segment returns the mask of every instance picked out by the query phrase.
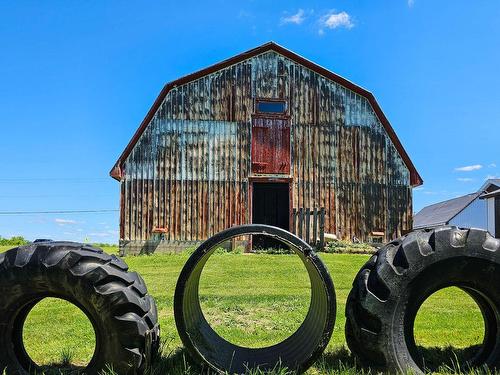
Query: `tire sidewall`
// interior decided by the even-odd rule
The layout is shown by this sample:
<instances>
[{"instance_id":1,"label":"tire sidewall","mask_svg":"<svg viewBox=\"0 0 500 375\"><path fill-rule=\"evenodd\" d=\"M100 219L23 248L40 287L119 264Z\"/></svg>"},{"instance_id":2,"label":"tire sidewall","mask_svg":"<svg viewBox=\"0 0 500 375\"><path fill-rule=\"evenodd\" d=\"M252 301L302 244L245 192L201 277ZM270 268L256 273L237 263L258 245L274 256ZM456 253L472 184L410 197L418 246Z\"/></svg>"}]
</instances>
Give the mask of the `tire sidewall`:
<instances>
[{"instance_id":1,"label":"tire sidewall","mask_svg":"<svg viewBox=\"0 0 500 375\"><path fill-rule=\"evenodd\" d=\"M495 262L497 270L496 274L491 272L492 263L489 255L466 248L444 251L440 249L435 253L423 258L421 264L412 267L413 277L409 278L397 288L401 291L398 299L393 301L393 307L387 306L388 311L392 309L394 313L389 325L385 327L386 333L390 338L390 350L392 354L388 356L389 366L404 371L423 372L422 363L414 342L414 322L420 308L427 298L436 292L447 287L473 288L488 296L498 316L500 309L500 294L497 286L500 285L500 264ZM486 350L493 350L493 348L482 348Z\"/></svg>"}]
</instances>

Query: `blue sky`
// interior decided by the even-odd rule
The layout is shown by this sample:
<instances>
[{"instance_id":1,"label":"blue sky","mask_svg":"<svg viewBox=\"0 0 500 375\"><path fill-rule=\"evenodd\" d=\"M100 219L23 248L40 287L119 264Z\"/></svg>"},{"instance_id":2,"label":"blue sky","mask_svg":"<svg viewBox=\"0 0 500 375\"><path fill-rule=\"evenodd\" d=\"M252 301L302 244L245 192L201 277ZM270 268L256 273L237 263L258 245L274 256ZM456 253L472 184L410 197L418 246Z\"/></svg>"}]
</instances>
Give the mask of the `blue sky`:
<instances>
[{"instance_id":1,"label":"blue sky","mask_svg":"<svg viewBox=\"0 0 500 375\"><path fill-rule=\"evenodd\" d=\"M0 2L0 211L29 211L117 209L119 200L119 184L107 176L108 172L151 105L164 83L268 41L273 40L372 91L375 95L425 181L425 185L414 192L415 211L428 204L473 191L480 187L488 176L500 176L499 130L500 126L500 1L433 1L429 0L353 1L216 1L203 3L187 1L125 1L30 1ZM118 236L118 212L80 214L0 215L0 236L23 235L30 239L43 237L116 243Z\"/></svg>"}]
</instances>

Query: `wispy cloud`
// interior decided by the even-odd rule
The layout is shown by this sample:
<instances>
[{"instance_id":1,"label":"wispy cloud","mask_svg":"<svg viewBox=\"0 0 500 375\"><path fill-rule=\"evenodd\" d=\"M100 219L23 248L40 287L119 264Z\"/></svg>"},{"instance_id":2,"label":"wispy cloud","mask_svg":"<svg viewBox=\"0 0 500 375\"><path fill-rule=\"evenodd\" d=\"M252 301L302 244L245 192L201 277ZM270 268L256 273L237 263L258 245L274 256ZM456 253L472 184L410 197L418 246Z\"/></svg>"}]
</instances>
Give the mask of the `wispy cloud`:
<instances>
[{"instance_id":1,"label":"wispy cloud","mask_svg":"<svg viewBox=\"0 0 500 375\"><path fill-rule=\"evenodd\" d=\"M111 235L110 233L106 232L93 232L88 234L90 235L88 236L95 237L107 237Z\"/></svg>"},{"instance_id":2,"label":"wispy cloud","mask_svg":"<svg viewBox=\"0 0 500 375\"><path fill-rule=\"evenodd\" d=\"M483 168L483 166L479 164L474 164L476 165L472 165L460 167L455 168L455 171L466 172L474 171Z\"/></svg>"},{"instance_id":3,"label":"wispy cloud","mask_svg":"<svg viewBox=\"0 0 500 375\"><path fill-rule=\"evenodd\" d=\"M408 7L410 7L410 8L414 6L415 2L415 0L407 0Z\"/></svg>"},{"instance_id":4,"label":"wispy cloud","mask_svg":"<svg viewBox=\"0 0 500 375\"><path fill-rule=\"evenodd\" d=\"M117 235L120 233L116 230L109 230L105 231L99 232L94 232L87 234L91 237L108 237L113 235Z\"/></svg>"},{"instance_id":5,"label":"wispy cloud","mask_svg":"<svg viewBox=\"0 0 500 375\"><path fill-rule=\"evenodd\" d=\"M238 14L238 18L243 19L253 18L253 14L251 12L244 10L240 10Z\"/></svg>"},{"instance_id":6,"label":"wispy cloud","mask_svg":"<svg viewBox=\"0 0 500 375\"><path fill-rule=\"evenodd\" d=\"M280 21L280 24L294 24L299 25L303 23L306 17L305 18L305 13L303 9L299 9L298 12L292 15L282 17Z\"/></svg>"},{"instance_id":7,"label":"wispy cloud","mask_svg":"<svg viewBox=\"0 0 500 375\"><path fill-rule=\"evenodd\" d=\"M492 175L487 175L485 179L485 180L494 179L500 179L500 176Z\"/></svg>"},{"instance_id":8,"label":"wispy cloud","mask_svg":"<svg viewBox=\"0 0 500 375\"><path fill-rule=\"evenodd\" d=\"M68 225L76 224L77 222L78 221L67 219L57 218L53 221L55 222L59 225L61 226Z\"/></svg>"},{"instance_id":9,"label":"wispy cloud","mask_svg":"<svg viewBox=\"0 0 500 375\"><path fill-rule=\"evenodd\" d=\"M487 166L490 168L496 168L497 167L496 163L491 163Z\"/></svg>"},{"instance_id":10,"label":"wispy cloud","mask_svg":"<svg viewBox=\"0 0 500 375\"><path fill-rule=\"evenodd\" d=\"M354 27L354 23L351 16L345 11L340 12L330 11L321 17L319 21L320 26L319 33L320 35L324 34L324 29L328 29L345 28L350 29Z\"/></svg>"},{"instance_id":11,"label":"wispy cloud","mask_svg":"<svg viewBox=\"0 0 500 375\"><path fill-rule=\"evenodd\" d=\"M463 182L471 182L475 180L472 178L457 178L458 181Z\"/></svg>"}]
</instances>

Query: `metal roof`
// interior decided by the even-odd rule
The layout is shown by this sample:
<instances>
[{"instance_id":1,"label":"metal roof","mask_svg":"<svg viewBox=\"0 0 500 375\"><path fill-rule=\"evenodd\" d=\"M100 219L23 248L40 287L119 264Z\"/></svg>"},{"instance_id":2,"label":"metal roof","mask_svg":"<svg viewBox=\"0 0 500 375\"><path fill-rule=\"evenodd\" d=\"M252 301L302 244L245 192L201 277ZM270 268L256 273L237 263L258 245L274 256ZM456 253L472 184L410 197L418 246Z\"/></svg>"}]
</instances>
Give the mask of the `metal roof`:
<instances>
[{"instance_id":1,"label":"metal roof","mask_svg":"<svg viewBox=\"0 0 500 375\"><path fill-rule=\"evenodd\" d=\"M482 193L477 192L475 193L469 194L442 202L425 207L416 214L414 216L413 228L416 229L432 227L446 224L466 207Z\"/></svg>"},{"instance_id":2,"label":"metal roof","mask_svg":"<svg viewBox=\"0 0 500 375\"><path fill-rule=\"evenodd\" d=\"M497 196L500 192L500 179L488 179L477 192L469 194L452 199L427 206L414 215L413 229L417 229L433 227L446 224L463 210L477 198L487 198L491 196Z\"/></svg>"},{"instance_id":3,"label":"metal roof","mask_svg":"<svg viewBox=\"0 0 500 375\"><path fill-rule=\"evenodd\" d=\"M485 190L484 188L485 193L479 198L483 199L491 198L493 197L500 196L500 179L489 179L485 185Z\"/></svg>"},{"instance_id":4,"label":"metal roof","mask_svg":"<svg viewBox=\"0 0 500 375\"><path fill-rule=\"evenodd\" d=\"M110 176L120 181L122 177L123 167L124 162L161 105L168 92L175 87L195 80L199 78L263 53L273 51L286 57L339 84L366 98L369 102L378 118L387 132L389 137L399 153L410 172L410 182L412 186L417 186L422 185L423 181L384 113L372 93L348 80L275 43L271 41L255 48L213 65L206 68L173 81L165 85L127 146L120 156L110 172Z\"/></svg>"}]
</instances>

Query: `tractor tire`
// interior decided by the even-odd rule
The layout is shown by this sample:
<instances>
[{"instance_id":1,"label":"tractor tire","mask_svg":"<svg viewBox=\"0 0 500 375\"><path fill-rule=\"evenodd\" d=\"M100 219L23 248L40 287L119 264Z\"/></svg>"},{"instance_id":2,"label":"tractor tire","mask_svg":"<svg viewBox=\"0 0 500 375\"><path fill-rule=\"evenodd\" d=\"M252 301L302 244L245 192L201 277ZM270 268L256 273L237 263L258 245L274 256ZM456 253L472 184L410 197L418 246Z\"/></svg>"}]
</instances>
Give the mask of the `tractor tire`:
<instances>
[{"instance_id":1,"label":"tractor tire","mask_svg":"<svg viewBox=\"0 0 500 375\"><path fill-rule=\"evenodd\" d=\"M482 347L466 365L471 366L485 366L492 369L500 368L500 240L494 238L485 231L477 229L460 229L448 226L425 231L416 231L390 243L379 250L362 268L356 277L346 305L346 338L349 348L364 364L378 367L392 373L412 373L421 374L428 370L424 359L417 347L414 336L414 323L418 310L426 299L438 290L452 286L459 287L473 298L481 310L485 325L485 335Z\"/></svg>"},{"instance_id":2,"label":"tractor tire","mask_svg":"<svg viewBox=\"0 0 500 375\"><path fill-rule=\"evenodd\" d=\"M86 315L93 326L96 338L95 351L90 362L81 372L88 374L97 374L109 368L120 374L136 374L144 372L159 346L159 329L156 305L152 297L147 294L146 286L142 278L135 272L127 272L128 266L120 259L88 245L69 242L41 242L12 249L0 255L0 373L19 374L42 373L41 368L30 358L25 349L22 334L25 321L29 313L36 304L46 297L53 297L65 300L79 307Z\"/></svg>"}]
</instances>

